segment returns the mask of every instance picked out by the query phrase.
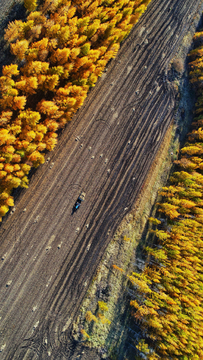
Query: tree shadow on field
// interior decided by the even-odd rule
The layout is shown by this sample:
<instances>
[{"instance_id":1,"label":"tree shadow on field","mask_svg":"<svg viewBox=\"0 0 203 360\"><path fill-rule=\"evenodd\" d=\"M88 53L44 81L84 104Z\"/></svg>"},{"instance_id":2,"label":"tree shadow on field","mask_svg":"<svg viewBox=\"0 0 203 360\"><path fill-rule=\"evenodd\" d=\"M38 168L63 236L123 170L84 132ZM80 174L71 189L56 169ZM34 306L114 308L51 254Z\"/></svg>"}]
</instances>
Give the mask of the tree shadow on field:
<instances>
[{"instance_id":1,"label":"tree shadow on field","mask_svg":"<svg viewBox=\"0 0 203 360\"><path fill-rule=\"evenodd\" d=\"M0 74L2 71L2 67L11 63L11 62L15 62L15 56L11 55L10 51L10 47L8 43L4 40L5 29L6 29L9 23L15 20L24 20L26 17L26 10L23 5L22 3L16 3L14 0L13 3L5 5L1 5L1 2L0 5L0 12L4 13L2 17L1 19L0 17Z\"/></svg>"}]
</instances>

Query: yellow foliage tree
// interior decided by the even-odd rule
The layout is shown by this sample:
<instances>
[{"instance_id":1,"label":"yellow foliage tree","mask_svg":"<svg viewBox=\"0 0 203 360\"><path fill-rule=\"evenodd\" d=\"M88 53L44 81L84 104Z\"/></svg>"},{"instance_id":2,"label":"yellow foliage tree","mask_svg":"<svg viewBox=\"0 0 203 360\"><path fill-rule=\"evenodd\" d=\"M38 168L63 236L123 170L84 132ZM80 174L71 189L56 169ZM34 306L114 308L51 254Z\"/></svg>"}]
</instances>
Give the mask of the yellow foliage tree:
<instances>
[{"instance_id":1,"label":"yellow foliage tree","mask_svg":"<svg viewBox=\"0 0 203 360\"><path fill-rule=\"evenodd\" d=\"M17 40L17 42L10 45L12 54L16 55L16 56L19 60L23 60L25 58L25 54L28 49L29 44L27 40Z\"/></svg>"},{"instance_id":2,"label":"yellow foliage tree","mask_svg":"<svg viewBox=\"0 0 203 360\"><path fill-rule=\"evenodd\" d=\"M30 11L30 12L35 10L37 6L37 0L24 0L24 5L27 10Z\"/></svg>"}]
</instances>

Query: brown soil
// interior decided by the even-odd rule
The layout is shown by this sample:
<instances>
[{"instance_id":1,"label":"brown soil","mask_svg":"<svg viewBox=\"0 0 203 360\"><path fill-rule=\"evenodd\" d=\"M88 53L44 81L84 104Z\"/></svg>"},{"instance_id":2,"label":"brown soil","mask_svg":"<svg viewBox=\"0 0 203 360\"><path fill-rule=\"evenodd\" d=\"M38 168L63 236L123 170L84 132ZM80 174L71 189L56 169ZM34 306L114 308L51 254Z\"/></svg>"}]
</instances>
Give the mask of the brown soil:
<instances>
[{"instance_id":1,"label":"brown soil","mask_svg":"<svg viewBox=\"0 0 203 360\"><path fill-rule=\"evenodd\" d=\"M138 327L133 328L133 325L131 321L129 305L131 293L127 277L118 271L113 269L112 265L115 264L124 270L124 274L129 274L139 268L139 270L143 269L145 264L143 257L142 249L146 241L147 225L148 219L152 211L155 212L155 204L158 191L167 181L175 154L178 150L178 142L175 137L176 124L172 124L168 129L151 167L148 173L144 184L131 212L125 216L107 247L83 302L76 320L73 324L73 329L72 333L77 345L75 348L72 359L76 359L78 354L80 354L80 359L85 360L90 351L95 350L95 356L90 359L96 359L98 355L100 359L115 359L119 360L128 359L135 359L135 350L134 346L138 336L139 331ZM98 301L103 301L107 303L108 310L105 315L111 323L103 325L101 321L95 322L87 322L86 317L87 311L91 311L95 315L97 315L98 309ZM90 337L86 340L85 344L86 348L81 351L81 329L84 329ZM175 150L173 154L170 149L175 146Z\"/></svg>"},{"instance_id":2,"label":"brown soil","mask_svg":"<svg viewBox=\"0 0 203 360\"><path fill-rule=\"evenodd\" d=\"M127 212L131 210L135 201L141 190L149 170L173 117L175 100L175 90L168 77L168 64L174 56L195 15L201 12L202 0L152 0L151 4L122 47L116 59L110 63L108 70L90 93L85 104L63 133L56 149L47 158L47 162L39 168L32 180L28 190L22 192L16 203L16 210L12 211L1 227L1 241L0 318L0 343L1 359L66 359L75 358L74 351L75 344L70 339L71 324L77 315L79 307L106 247L119 224ZM72 208L81 190L86 191L86 198L77 213L71 215Z\"/></svg>"}]
</instances>

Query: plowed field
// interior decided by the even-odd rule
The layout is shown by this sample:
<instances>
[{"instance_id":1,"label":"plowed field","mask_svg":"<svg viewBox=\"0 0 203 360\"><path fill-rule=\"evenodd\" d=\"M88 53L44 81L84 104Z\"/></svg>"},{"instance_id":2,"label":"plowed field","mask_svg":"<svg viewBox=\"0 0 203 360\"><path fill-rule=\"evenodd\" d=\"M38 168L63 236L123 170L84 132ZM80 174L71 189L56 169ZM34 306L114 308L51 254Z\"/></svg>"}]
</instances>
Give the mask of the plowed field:
<instances>
[{"instance_id":1,"label":"plowed field","mask_svg":"<svg viewBox=\"0 0 203 360\"><path fill-rule=\"evenodd\" d=\"M1 226L0 313L0 360L30 359L70 359L72 355L69 337L72 322L76 316L94 273L108 243L125 214L131 209L141 188L158 149L173 118L175 101L175 92L168 76L168 64L175 54L190 26L196 13L201 13L202 0L153 0L148 9L122 47L116 59L112 61L107 70L89 95L83 107L61 135L57 148L49 155L46 163L40 167L32 178L29 189L22 193L16 203L16 211L8 216ZM72 208L81 190L86 191L86 199L77 212L71 215Z\"/></svg>"}]
</instances>

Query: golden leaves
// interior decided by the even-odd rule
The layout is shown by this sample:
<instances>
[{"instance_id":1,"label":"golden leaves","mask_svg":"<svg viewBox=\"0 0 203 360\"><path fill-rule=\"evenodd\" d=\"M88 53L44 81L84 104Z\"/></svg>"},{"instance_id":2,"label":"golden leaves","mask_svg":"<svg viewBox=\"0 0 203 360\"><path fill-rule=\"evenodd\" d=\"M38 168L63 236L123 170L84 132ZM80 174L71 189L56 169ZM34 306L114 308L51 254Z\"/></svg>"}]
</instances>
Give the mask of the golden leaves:
<instances>
[{"instance_id":1,"label":"golden leaves","mask_svg":"<svg viewBox=\"0 0 203 360\"><path fill-rule=\"evenodd\" d=\"M20 20L15 20L15 21L10 23L5 31L4 39L8 41L8 42L12 42L16 40L17 39L21 39L21 38L23 35L23 22Z\"/></svg>"},{"instance_id":2,"label":"golden leaves","mask_svg":"<svg viewBox=\"0 0 203 360\"><path fill-rule=\"evenodd\" d=\"M108 311L108 307L106 303L103 301L98 301L98 305L100 310L103 311Z\"/></svg>"},{"instance_id":3,"label":"golden leaves","mask_svg":"<svg viewBox=\"0 0 203 360\"><path fill-rule=\"evenodd\" d=\"M18 65L14 64L9 65L3 66L2 72L4 76L10 77L19 75Z\"/></svg>"},{"instance_id":4,"label":"golden leaves","mask_svg":"<svg viewBox=\"0 0 203 360\"><path fill-rule=\"evenodd\" d=\"M13 109L16 110L23 110L26 104L26 97L24 96L15 96L13 99Z\"/></svg>"},{"instance_id":5,"label":"golden leaves","mask_svg":"<svg viewBox=\"0 0 203 360\"><path fill-rule=\"evenodd\" d=\"M62 65L66 63L67 63L70 53L70 49L69 48L65 48L61 49L58 48L57 50L53 52L51 59L52 63L56 63L60 65Z\"/></svg>"},{"instance_id":6,"label":"golden leaves","mask_svg":"<svg viewBox=\"0 0 203 360\"><path fill-rule=\"evenodd\" d=\"M86 316L85 317L88 322L95 321L93 322L98 322L98 320L95 315L93 315L91 311L87 311Z\"/></svg>"},{"instance_id":7,"label":"golden leaves","mask_svg":"<svg viewBox=\"0 0 203 360\"><path fill-rule=\"evenodd\" d=\"M30 12L35 10L37 6L37 0L24 0L24 5L27 10L30 11Z\"/></svg>"},{"instance_id":8,"label":"golden leaves","mask_svg":"<svg viewBox=\"0 0 203 360\"><path fill-rule=\"evenodd\" d=\"M58 107L55 103L56 102L51 101L41 100L42 101L38 103L37 108L38 109L40 113L50 115L54 114L59 108Z\"/></svg>"},{"instance_id":9,"label":"golden leaves","mask_svg":"<svg viewBox=\"0 0 203 360\"><path fill-rule=\"evenodd\" d=\"M16 56L19 60L23 60L25 56L26 51L28 50L28 46L29 44L27 40L17 40L17 42L10 45L11 49L11 53L15 55L16 55Z\"/></svg>"}]
</instances>

